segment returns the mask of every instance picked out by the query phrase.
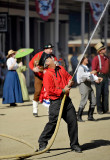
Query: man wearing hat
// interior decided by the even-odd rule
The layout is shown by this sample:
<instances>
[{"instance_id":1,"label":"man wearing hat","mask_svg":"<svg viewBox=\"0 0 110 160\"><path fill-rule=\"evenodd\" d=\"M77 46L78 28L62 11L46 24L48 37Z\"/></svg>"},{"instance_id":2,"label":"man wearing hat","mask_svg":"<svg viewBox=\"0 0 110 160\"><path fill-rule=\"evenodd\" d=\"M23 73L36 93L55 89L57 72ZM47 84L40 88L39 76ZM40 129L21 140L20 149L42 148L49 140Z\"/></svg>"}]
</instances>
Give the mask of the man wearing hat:
<instances>
[{"instance_id":1,"label":"man wearing hat","mask_svg":"<svg viewBox=\"0 0 110 160\"><path fill-rule=\"evenodd\" d=\"M30 69L34 72L35 82L34 80L34 85L35 89L33 101L33 114L36 118L38 115L38 103L40 94L42 87L43 72L43 68L42 64L45 58L45 55L48 54L52 54L52 50L54 46L51 45L53 44L49 44L44 46L44 50L40 52L39 52L33 57L29 63L29 65Z\"/></svg>"},{"instance_id":2,"label":"man wearing hat","mask_svg":"<svg viewBox=\"0 0 110 160\"><path fill-rule=\"evenodd\" d=\"M38 140L39 144L39 149L40 151L45 149L48 143L48 141L52 136L54 132L56 125L60 108L61 102L64 94L68 95L66 97L66 99L64 105L62 116L62 117L65 121L67 123L68 129L68 133L70 141L70 146L72 151L77 151L75 152L81 153L82 152L78 141L78 128L77 123L76 112L71 100L69 97L69 93L70 89L73 84L72 77L64 68L64 67L56 65L56 64L53 57L50 55L46 55L44 62L45 72L43 78L43 85L46 90L50 100L49 113L49 121L46 125Z\"/></svg>"},{"instance_id":3,"label":"man wearing hat","mask_svg":"<svg viewBox=\"0 0 110 160\"><path fill-rule=\"evenodd\" d=\"M108 98L109 94L108 81L108 77L110 70L110 61L106 54L106 48L102 42L97 43L94 47L97 51L98 55L94 57L93 61L92 62L92 70L95 70L97 72L97 76L103 78L103 81L101 83L97 84L96 85L96 94L97 108L97 112L100 114L106 113L108 110L109 100Z\"/></svg>"}]
</instances>

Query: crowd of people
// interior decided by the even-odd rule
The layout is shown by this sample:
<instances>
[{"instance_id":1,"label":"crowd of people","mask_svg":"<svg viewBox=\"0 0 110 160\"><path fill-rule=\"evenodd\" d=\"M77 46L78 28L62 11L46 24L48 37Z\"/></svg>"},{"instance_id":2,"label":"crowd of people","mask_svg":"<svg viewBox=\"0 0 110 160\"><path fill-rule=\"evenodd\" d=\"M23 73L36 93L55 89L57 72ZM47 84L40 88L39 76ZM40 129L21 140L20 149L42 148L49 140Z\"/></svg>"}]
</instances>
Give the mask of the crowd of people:
<instances>
[{"instance_id":1,"label":"crowd of people","mask_svg":"<svg viewBox=\"0 0 110 160\"><path fill-rule=\"evenodd\" d=\"M93 58L91 66L91 72L88 66L88 58L86 54L81 61L76 75L76 79L81 97L77 116L76 113L75 108L69 96L70 89L74 83L73 78L66 70L62 65L61 61L58 60L53 53L53 44L48 44L44 46L43 50L38 53L30 60L29 65L30 69L34 72L34 84L35 90L33 100L33 116L38 117L38 107L39 101L41 102L46 101L49 107L49 120L40 136L38 141L39 145L39 150L44 150L48 144L48 140L52 137L56 126L59 111L62 99L65 93L66 94L66 98L62 115L62 117L67 124L71 150L80 153L82 152L78 139L78 128L77 121L84 122L82 118L83 111L88 99L90 103L88 114L88 121L95 121L93 115L96 104L97 106L97 113L100 114L107 113L109 110L109 101L108 97L109 93L109 85L108 81L110 74L110 60L106 54L106 48L102 42L100 42L94 46L98 54ZM21 72L26 70L26 66L23 66L22 60L18 61L15 57L16 51L9 50L6 63L8 70L7 74L5 78L3 90L3 104L10 104L10 106L14 106L18 103L22 103L26 100L30 100L26 86L25 87L25 91L23 91L22 82L24 87L25 83L23 79L24 77ZM96 97L91 84L94 80L96 88ZM78 62L75 61L77 66Z\"/></svg>"}]
</instances>

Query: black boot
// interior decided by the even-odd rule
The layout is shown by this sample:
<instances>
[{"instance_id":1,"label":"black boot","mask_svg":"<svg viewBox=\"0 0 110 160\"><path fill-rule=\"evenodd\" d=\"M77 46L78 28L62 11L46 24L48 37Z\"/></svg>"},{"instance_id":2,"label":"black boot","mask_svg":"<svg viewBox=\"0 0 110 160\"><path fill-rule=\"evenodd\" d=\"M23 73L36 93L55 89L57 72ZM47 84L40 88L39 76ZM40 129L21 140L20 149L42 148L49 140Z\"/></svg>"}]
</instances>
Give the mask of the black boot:
<instances>
[{"instance_id":1,"label":"black boot","mask_svg":"<svg viewBox=\"0 0 110 160\"><path fill-rule=\"evenodd\" d=\"M83 108L79 108L77 116L77 120L80 122L84 122L82 119Z\"/></svg>"},{"instance_id":2,"label":"black boot","mask_svg":"<svg viewBox=\"0 0 110 160\"><path fill-rule=\"evenodd\" d=\"M94 108L89 108L88 115L88 120L91 121L95 121L95 119L93 117Z\"/></svg>"}]
</instances>

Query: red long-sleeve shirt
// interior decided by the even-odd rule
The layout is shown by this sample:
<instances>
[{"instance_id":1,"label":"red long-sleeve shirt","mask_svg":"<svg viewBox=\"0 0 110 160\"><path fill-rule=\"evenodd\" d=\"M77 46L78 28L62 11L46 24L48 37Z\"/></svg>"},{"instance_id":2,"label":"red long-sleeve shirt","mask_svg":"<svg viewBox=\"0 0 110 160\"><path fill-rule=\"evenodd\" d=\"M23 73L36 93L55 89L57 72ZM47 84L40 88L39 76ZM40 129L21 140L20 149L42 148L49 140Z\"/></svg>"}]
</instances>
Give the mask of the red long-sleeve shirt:
<instances>
[{"instance_id":1,"label":"red long-sleeve shirt","mask_svg":"<svg viewBox=\"0 0 110 160\"><path fill-rule=\"evenodd\" d=\"M61 66L56 67L58 68L57 72L56 74L55 69L49 69L51 68L46 69L44 74L43 81L43 85L46 90L48 95L51 100L55 100L60 98L62 94L62 89L64 89L64 87L68 84L69 80L73 77Z\"/></svg>"},{"instance_id":2,"label":"red long-sleeve shirt","mask_svg":"<svg viewBox=\"0 0 110 160\"><path fill-rule=\"evenodd\" d=\"M108 58L105 56L101 56L100 54L101 62L101 68L102 68L100 71L99 62L98 56L95 56L92 62L92 70L97 70L95 71L100 72L104 74L108 74L109 72L109 63L110 63Z\"/></svg>"},{"instance_id":3,"label":"red long-sleeve shirt","mask_svg":"<svg viewBox=\"0 0 110 160\"><path fill-rule=\"evenodd\" d=\"M38 63L43 53L43 51L42 51L40 52L39 52L33 57L29 63L29 66L32 71L33 71L33 67L34 68L36 63ZM43 78L43 72L35 72L35 75L41 77L39 78Z\"/></svg>"}]
</instances>

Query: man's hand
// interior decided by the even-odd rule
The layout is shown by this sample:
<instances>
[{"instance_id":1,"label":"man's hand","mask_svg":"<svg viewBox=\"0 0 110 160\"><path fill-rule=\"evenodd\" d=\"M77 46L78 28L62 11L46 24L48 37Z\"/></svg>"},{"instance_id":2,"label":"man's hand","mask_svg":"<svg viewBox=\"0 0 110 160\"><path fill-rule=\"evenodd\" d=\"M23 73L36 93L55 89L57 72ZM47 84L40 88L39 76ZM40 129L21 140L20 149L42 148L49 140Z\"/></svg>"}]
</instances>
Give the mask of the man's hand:
<instances>
[{"instance_id":1,"label":"man's hand","mask_svg":"<svg viewBox=\"0 0 110 160\"><path fill-rule=\"evenodd\" d=\"M74 81L73 80L69 80L68 85L68 87L72 88L71 87L74 83Z\"/></svg>"},{"instance_id":2,"label":"man's hand","mask_svg":"<svg viewBox=\"0 0 110 160\"><path fill-rule=\"evenodd\" d=\"M33 68L33 71L36 72L43 72L43 70L38 66L37 66Z\"/></svg>"},{"instance_id":3,"label":"man's hand","mask_svg":"<svg viewBox=\"0 0 110 160\"><path fill-rule=\"evenodd\" d=\"M69 94L70 89L67 84L64 88L65 94Z\"/></svg>"},{"instance_id":4,"label":"man's hand","mask_svg":"<svg viewBox=\"0 0 110 160\"><path fill-rule=\"evenodd\" d=\"M98 78L99 79L94 82L98 83L102 82L103 78L102 77L98 77Z\"/></svg>"},{"instance_id":5,"label":"man's hand","mask_svg":"<svg viewBox=\"0 0 110 160\"><path fill-rule=\"evenodd\" d=\"M98 77L99 82L102 82L103 80L103 78L102 77Z\"/></svg>"},{"instance_id":6,"label":"man's hand","mask_svg":"<svg viewBox=\"0 0 110 160\"><path fill-rule=\"evenodd\" d=\"M96 74L97 72L98 71L94 70L89 73L93 74Z\"/></svg>"}]
</instances>

